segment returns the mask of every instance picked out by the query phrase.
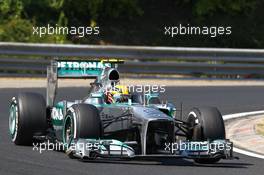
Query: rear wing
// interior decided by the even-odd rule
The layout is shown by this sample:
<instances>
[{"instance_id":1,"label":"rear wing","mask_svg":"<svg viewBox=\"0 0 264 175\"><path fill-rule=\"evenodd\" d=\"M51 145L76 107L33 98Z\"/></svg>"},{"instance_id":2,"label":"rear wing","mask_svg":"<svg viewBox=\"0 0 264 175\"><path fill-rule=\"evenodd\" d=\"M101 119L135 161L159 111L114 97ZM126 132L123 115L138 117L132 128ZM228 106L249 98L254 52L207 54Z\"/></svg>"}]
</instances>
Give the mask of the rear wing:
<instances>
[{"instance_id":1,"label":"rear wing","mask_svg":"<svg viewBox=\"0 0 264 175\"><path fill-rule=\"evenodd\" d=\"M54 104L54 99L55 99L58 82L58 79L63 78L70 78L75 79L79 78L84 79L91 78L95 78L99 77L102 73L103 70L108 67L113 68L117 68L117 65L124 62L124 61L119 60L115 59L103 59L101 60L53 60L51 61L51 65L47 67L47 98L46 103L47 101L47 106L52 107Z\"/></svg>"},{"instance_id":2,"label":"rear wing","mask_svg":"<svg viewBox=\"0 0 264 175\"><path fill-rule=\"evenodd\" d=\"M60 78L95 78L101 75L102 71L105 67L112 67L116 66L112 63L100 61L75 61L59 60L61 61L56 61L57 73L57 77Z\"/></svg>"}]
</instances>

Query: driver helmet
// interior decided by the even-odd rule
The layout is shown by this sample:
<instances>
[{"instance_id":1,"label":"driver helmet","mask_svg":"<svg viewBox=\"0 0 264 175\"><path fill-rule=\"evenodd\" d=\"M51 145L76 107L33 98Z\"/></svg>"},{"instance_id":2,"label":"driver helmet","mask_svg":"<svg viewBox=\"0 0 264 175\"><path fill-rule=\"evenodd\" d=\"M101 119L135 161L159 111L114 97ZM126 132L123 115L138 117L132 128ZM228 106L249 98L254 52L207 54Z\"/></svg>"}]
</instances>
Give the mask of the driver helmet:
<instances>
[{"instance_id":1,"label":"driver helmet","mask_svg":"<svg viewBox=\"0 0 264 175\"><path fill-rule=\"evenodd\" d=\"M129 90L127 86L119 85L115 85L115 86L111 88L111 89L106 92L106 101L107 103L126 102L128 101L129 94Z\"/></svg>"}]
</instances>

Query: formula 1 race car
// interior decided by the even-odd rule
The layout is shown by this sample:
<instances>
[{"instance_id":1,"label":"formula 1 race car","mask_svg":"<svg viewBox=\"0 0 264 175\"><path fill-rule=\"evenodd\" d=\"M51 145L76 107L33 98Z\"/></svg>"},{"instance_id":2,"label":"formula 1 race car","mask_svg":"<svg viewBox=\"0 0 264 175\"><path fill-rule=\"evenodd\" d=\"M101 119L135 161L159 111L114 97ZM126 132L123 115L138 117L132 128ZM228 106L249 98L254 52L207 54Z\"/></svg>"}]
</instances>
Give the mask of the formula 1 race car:
<instances>
[{"instance_id":1,"label":"formula 1 race car","mask_svg":"<svg viewBox=\"0 0 264 175\"><path fill-rule=\"evenodd\" d=\"M152 92L133 92L126 86L121 86L119 78L119 73L116 66L123 61L116 60L53 60L51 64L47 69L47 78L48 82L46 102L40 94L30 93L21 93L12 98L10 107L9 126L10 134L13 142L17 145L33 145L36 141L60 144L63 150L71 157L79 158L84 160L110 158L126 159L154 157L180 157L194 159L195 162L202 163L215 163L222 159L233 159L233 144L225 138L225 128L221 113L214 107L194 108L189 113L185 121L176 116L177 109L172 103L162 103L159 98L159 94ZM55 103L58 80L61 78L94 78L95 80L91 85L88 95L80 100L71 101L63 100Z\"/></svg>"}]
</instances>

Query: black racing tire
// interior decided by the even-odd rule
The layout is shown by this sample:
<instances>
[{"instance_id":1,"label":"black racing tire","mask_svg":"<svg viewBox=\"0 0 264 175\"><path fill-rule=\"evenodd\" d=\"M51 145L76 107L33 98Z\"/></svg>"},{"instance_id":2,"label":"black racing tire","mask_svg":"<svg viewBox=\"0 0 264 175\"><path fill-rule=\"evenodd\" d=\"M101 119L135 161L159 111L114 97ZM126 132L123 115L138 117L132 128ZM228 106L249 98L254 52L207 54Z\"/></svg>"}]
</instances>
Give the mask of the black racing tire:
<instances>
[{"instance_id":1,"label":"black racing tire","mask_svg":"<svg viewBox=\"0 0 264 175\"><path fill-rule=\"evenodd\" d=\"M189 133L187 138L188 140L197 141L215 140L220 139L224 139L226 138L224 121L223 120L222 116L218 109L214 107L203 107L201 108L193 108L189 113L187 121L190 124L190 128ZM193 159L198 163L204 163L202 164L215 163L217 162L221 159L217 158L202 158L200 159Z\"/></svg>"},{"instance_id":2,"label":"black racing tire","mask_svg":"<svg viewBox=\"0 0 264 175\"><path fill-rule=\"evenodd\" d=\"M88 104L74 104L68 109L64 120L63 135L63 142L65 146L65 149L68 149L71 144L72 139L84 138L99 139L102 135L103 131L102 130L101 118L100 120L99 112L95 106Z\"/></svg>"},{"instance_id":3,"label":"black racing tire","mask_svg":"<svg viewBox=\"0 0 264 175\"><path fill-rule=\"evenodd\" d=\"M21 93L16 96L12 98L10 107L9 122L9 132L11 136L12 141L17 145L32 145L33 141L33 136L36 135L44 135L46 131L47 127L46 112L46 104L44 99L42 95L34 93Z\"/></svg>"}]
</instances>

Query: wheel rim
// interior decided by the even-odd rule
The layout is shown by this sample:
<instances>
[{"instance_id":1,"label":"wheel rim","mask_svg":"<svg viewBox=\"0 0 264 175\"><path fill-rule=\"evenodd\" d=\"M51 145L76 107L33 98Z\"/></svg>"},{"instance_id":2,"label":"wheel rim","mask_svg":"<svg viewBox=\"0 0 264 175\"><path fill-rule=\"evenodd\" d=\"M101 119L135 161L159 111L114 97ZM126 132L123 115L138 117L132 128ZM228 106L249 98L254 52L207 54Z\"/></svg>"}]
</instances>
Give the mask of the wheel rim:
<instances>
[{"instance_id":1,"label":"wheel rim","mask_svg":"<svg viewBox=\"0 0 264 175\"><path fill-rule=\"evenodd\" d=\"M73 121L72 117L69 115L67 115L65 120L64 131L64 141L66 148L70 148L68 147L70 146L74 136Z\"/></svg>"},{"instance_id":2,"label":"wheel rim","mask_svg":"<svg viewBox=\"0 0 264 175\"><path fill-rule=\"evenodd\" d=\"M10 108L9 119L9 131L12 137L12 139L15 138L16 132L17 128L16 130L17 118L17 106L14 104L12 104Z\"/></svg>"}]
</instances>

